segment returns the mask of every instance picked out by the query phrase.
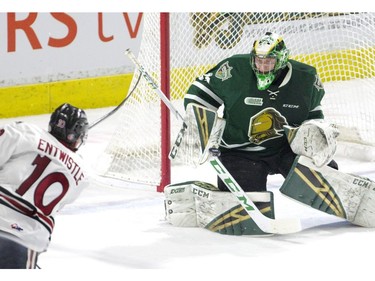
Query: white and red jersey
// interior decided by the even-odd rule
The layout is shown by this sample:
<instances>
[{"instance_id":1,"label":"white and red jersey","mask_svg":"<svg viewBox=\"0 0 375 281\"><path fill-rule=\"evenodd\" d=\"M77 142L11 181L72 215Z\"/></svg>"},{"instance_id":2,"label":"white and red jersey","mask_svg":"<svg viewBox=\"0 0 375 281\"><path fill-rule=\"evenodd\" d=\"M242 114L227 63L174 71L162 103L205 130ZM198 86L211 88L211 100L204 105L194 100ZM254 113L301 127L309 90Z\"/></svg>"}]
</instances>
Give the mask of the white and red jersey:
<instances>
[{"instance_id":1,"label":"white and red jersey","mask_svg":"<svg viewBox=\"0 0 375 281\"><path fill-rule=\"evenodd\" d=\"M27 247L39 252L45 251L49 244L54 225L53 216L66 204L74 201L88 184L88 171L84 169L83 161L80 155L68 149L49 133L31 124L17 122L0 127L0 231L13 235L21 243Z\"/></svg>"}]
</instances>

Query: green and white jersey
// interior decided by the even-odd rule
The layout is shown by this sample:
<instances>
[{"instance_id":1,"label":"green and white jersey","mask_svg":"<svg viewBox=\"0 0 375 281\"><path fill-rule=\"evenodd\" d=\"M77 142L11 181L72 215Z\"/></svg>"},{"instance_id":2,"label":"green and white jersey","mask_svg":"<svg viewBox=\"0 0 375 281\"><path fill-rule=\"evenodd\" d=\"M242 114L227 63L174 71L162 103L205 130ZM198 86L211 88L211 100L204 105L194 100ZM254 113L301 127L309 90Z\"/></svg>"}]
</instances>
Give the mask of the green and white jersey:
<instances>
[{"instance_id":1,"label":"green and white jersey","mask_svg":"<svg viewBox=\"0 0 375 281\"><path fill-rule=\"evenodd\" d=\"M224 60L201 77L197 78L187 91L184 100L185 108L188 103L197 103L211 109L217 110L223 105L223 116L226 120L226 126L221 145L221 150L232 149L251 151L259 157L271 155L278 152L283 146L288 145L283 129L284 125L298 126L307 119L320 119L324 117L321 107L321 101L325 92L314 67L295 61L289 60L285 74L266 90L258 90L256 78L250 65L250 54L231 56Z\"/></svg>"}]
</instances>

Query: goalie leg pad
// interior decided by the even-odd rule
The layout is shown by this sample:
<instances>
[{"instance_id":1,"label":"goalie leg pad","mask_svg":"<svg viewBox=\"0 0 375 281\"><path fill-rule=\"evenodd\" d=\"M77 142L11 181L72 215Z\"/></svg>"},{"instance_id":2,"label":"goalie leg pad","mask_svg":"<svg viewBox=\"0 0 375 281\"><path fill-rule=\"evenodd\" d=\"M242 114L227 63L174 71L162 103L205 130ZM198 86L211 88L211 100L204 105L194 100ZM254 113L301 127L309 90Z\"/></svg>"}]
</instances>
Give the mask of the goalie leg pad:
<instances>
[{"instance_id":1,"label":"goalie leg pad","mask_svg":"<svg viewBox=\"0 0 375 281\"><path fill-rule=\"evenodd\" d=\"M303 156L297 157L288 176L280 189L281 193L296 200L326 213L343 218L356 225L367 227L375 227L375 183L369 179L362 177L344 173L326 166L319 168L313 164L312 160Z\"/></svg>"},{"instance_id":2,"label":"goalie leg pad","mask_svg":"<svg viewBox=\"0 0 375 281\"><path fill-rule=\"evenodd\" d=\"M255 236L270 235L269 233L264 233L251 218L232 193L228 192L219 191L217 187L208 183L196 181L194 182L186 182L178 184L170 185L165 188L166 198L166 215L167 221L176 226L196 226L204 228L217 233L231 235L251 235ZM246 193L264 215L274 220L274 211L273 196L272 192L249 192Z\"/></svg>"},{"instance_id":3,"label":"goalie leg pad","mask_svg":"<svg viewBox=\"0 0 375 281\"><path fill-rule=\"evenodd\" d=\"M195 188L196 204L197 220L198 226L203 227L211 231L222 234L233 235L252 235L254 236L269 235L269 233L264 233L256 224L249 215L239 203L237 199L230 192L214 191L205 191L203 187L195 186ZM266 216L273 219L274 218L273 195L271 192L248 192L247 194L251 200L255 203L259 210Z\"/></svg>"},{"instance_id":4,"label":"goalie leg pad","mask_svg":"<svg viewBox=\"0 0 375 281\"><path fill-rule=\"evenodd\" d=\"M166 220L170 223L175 226L188 227L196 227L197 225L195 206L195 199L192 192L191 187L192 182L183 182L185 183L167 185L164 189L165 201L164 199L165 210L165 214Z\"/></svg>"}]
</instances>

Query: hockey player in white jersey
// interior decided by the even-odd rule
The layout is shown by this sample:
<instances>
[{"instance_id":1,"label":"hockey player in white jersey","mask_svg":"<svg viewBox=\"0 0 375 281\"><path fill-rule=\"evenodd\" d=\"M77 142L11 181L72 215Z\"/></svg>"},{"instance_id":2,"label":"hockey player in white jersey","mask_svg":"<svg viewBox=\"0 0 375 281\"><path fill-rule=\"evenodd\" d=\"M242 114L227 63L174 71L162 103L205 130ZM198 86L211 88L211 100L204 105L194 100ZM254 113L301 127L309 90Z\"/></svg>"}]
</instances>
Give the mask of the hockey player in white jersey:
<instances>
[{"instance_id":1,"label":"hockey player in white jersey","mask_svg":"<svg viewBox=\"0 0 375 281\"><path fill-rule=\"evenodd\" d=\"M85 141L87 137L89 127L87 117L84 111L66 103L58 107L52 114L47 131L31 124L17 122L0 127L0 268L36 268L37 257L41 253L46 251L49 245L54 226L54 216L63 206L74 201L88 184L88 176L81 158L76 152Z\"/></svg>"}]
</instances>

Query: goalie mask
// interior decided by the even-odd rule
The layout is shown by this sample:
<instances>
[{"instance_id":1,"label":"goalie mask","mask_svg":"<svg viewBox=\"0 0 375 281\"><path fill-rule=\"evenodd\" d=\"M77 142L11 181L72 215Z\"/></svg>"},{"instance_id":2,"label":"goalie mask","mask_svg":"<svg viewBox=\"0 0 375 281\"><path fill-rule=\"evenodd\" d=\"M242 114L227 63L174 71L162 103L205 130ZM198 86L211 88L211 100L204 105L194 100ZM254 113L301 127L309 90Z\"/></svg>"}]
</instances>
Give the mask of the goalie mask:
<instances>
[{"instance_id":1,"label":"goalie mask","mask_svg":"<svg viewBox=\"0 0 375 281\"><path fill-rule=\"evenodd\" d=\"M86 141L88 133L89 126L86 114L84 111L69 104L65 103L60 106L52 113L49 124L48 128L48 132L50 133L60 141L66 146L72 150L77 151L80 146Z\"/></svg>"},{"instance_id":2,"label":"goalie mask","mask_svg":"<svg viewBox=\"0 0 375 281\"><path fill-rule=\"evenodd\" d=\"M274 33L267 32L263 37L255 41L250 56L250 63L253 70L256 76L257 80L257 86L259 90L266 90L278 76L283 68L285 68L287 64L289 56L289 49L287 49L283 40L282 37Z\"/></svg>"}]
</instances>

